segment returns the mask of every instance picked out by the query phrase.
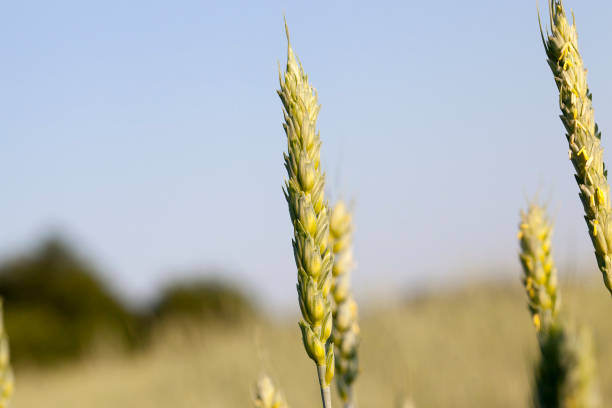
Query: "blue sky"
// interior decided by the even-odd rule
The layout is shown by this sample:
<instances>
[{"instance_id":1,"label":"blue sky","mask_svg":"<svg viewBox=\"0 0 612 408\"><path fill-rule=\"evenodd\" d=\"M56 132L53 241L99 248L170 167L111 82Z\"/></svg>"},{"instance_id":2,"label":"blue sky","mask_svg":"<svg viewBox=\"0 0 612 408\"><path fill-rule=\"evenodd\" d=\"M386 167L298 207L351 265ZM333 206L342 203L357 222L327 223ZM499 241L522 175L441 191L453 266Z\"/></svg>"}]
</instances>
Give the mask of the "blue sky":
<instances>
[{"instance_id":1,"label":"blue sky","mask_svg":"<svg viewBox=\"0 0 612 408\"><path fill-rule=\"evenodd\" d=\"M13 2L0 4L0 183L5 194L0 213L0 253L5 254L30 247L54 231L71 239L125 297L143 300L162 284L190 270L222 268L231 279L256 290L261 301L280 304L294 300L295 269L290 247L291 227L281 188L284 175L281 156L286 147L278 96L278 66L287 57L282 14L287 16L293 45L319 94L323 165L327 171L329 197L355 200L356 289L361 293L396 288L430 287L480 274L516 279L518 275L516 231L519 210L536 192L548 204L556 222L556 254L563 279L572 279L564 265L583 265L588 274L597 276L558 113L556 90L540 43L535 1L482 1L392 2L212 2L199 1ZM612 129L612 81L609 75L612 4L604 1L565 1L575 13L607 160L611 160L607 129Z\"/></svg>"}]
</instances>

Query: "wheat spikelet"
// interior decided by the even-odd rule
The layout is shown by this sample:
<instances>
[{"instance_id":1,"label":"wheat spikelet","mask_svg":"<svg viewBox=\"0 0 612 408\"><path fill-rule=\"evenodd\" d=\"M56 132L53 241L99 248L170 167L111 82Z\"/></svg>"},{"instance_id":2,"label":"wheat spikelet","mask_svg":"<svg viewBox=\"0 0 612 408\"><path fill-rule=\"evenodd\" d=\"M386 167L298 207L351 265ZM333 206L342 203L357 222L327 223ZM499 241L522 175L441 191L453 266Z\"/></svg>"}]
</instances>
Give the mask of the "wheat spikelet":
<instances>
[{"instance_id":1,"label":"wheat spikelet","mask_svg":"<svg viewBox=\"0 0 612 408\"><path fill-rule=\"evenodd\" d=\"M3 305L0 299L0 408L7 408L14 390L14 379L12 369L10 365L10 358L8 337L3 324Z\"/></svg>"},{"instance_id":2,"label":"wheat spikelet","mask_svg":"<svg viewBox=\"0 0 612 408\"><path fill-rule=\"evenodd\" d=\"M558 311L559 305L559 298L557 292L557 273L552 255L551 246L552 225L547 217L544 209L536 204L530 204L526 212L521 211L521 221L519 227L520 252L519 256L524 272L522 280L528 299L528 305L536 330L547 329L551 325Z\"/></svg>"},{"instance_id":3,"label":"wheat spikelet","mask_svg":"<svg viewBox=\"0 0 612 408\"><path fill-rule=\"evenodd\" d=\"M359 332L359 326L357 320L357 305L353 298L350 287L350 273L353 263L351 244L352 236L352 217L343 201L338 201L332 210L330 218L330 238L334 255L332 295L334 299L333 339L335 344L336 385L341 398L347 408L354 407L354 399L353 384L359 372L358 356Z\"/></svg>"},{"instance_id":4,"label":"wheat spikelet","mask_svg":"<svg viewBox=\"0 0 612 408\"><path fill-rule=\"evenodd\" d=\"M576 171L575 177L579 187L579 193L585 212L585 218L595 251L597 262L607 288L612 293L611 275L612 271L612 225L607 174L603 160L603 150L600 142L601 134L595 121L591 95L587 82L587 73L578 49L577 33L575 23L569 24L561 0L549 0L550 18L550 33L541 33L550 67L559 91L559 102L562 114L560 116L567 132L566 136L569 144L569 156Z\"/></svg>"},{"instance_id":5,"label":"wheat spikelet","mask_svg":"<svg viewBox=\"0 0 612 408\"><path fill-rule=\"evenodd\" d=\"M287 64L284 76L280 78L280 89L278 93L283 104L284 122L283 126L287 137L288 150L284 157L288 178L285 182L284 191L294 229L293 250L298 273L297 289L300 307L303 319L299 322L302 332L303 342L307 353L316 364L324 408L331 406L330 384L334 374L334 353L330 337L332 330L332 309L329 296L332 280L333 255L329 243L329 225L328 206L324 196L325 178L320 165L320 138L316 128L316 121L320 107L317 102L317 96L301 66L298 62L290 45L288 29L286 25L288 48Z\"/></svg>"},{"instance_id":6,"label":"wheat spikelet","mask_svg":"<svg viewBox=\"0 0 612 408\"><path fill-rule=\"evenodd\" d=\"M268 376L264 375L259 380L256 386L254 404L256 408L289 408L281 392L277 390Z\"/></svg>"}]
</instances>

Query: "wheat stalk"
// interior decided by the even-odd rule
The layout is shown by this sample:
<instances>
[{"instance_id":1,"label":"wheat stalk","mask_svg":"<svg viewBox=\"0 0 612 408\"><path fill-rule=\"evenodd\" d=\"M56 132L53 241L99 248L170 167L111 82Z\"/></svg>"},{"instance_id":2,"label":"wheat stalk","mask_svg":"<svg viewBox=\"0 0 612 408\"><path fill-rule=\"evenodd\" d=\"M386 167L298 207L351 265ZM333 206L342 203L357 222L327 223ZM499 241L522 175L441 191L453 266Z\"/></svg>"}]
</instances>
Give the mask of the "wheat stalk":
<instances>
[{"instance_id":1,"label":"wheat stalk","mask_svg":"<svg viewBox=\"0 0 612 408\"><path fill-rule=\"evenodd\" d=\"M10 400L14 390L14 378L12 369L10 363L10 357L8 337L4 327L3 316L3 304L1 299L0 302L0 408L6 408L9 406Z\"/></svg>"},{"instance_id":2,"label":"wheat stalk","mask_svg":"<svg viewBox=\"0 0 612 408\"><path fill-rule=\"evenodd\" d=\"M522 281L528 298L528 305L537 332L541 358L536 369L533 400L534 406L538 408L560 407L565 408L592 408L598 406L598 398L595 385L594 364L589 336L584 330L578 331L559 318L560 303L557 282L557 273L554 263L551 246L552 225L543 207L531 203L526 212L522 211L518 235L520 243L520 259L524 272Z\"/></svg>"},{"instance_id":3,"label":"wheat stalk","mask_svg":"<svg viewBox=\"0 0 612 408\"><path fill-rule=\"evenodd\" d=\"M334 280L332 287L332 293L334 300L334 328L332 336L336 347L335 352L336 380L337 388L345 408L351 408L355 407L354 398L353 383L358 375L359 369L358 359L359 327L357 320L357 305L352 296L350 285L350 271L353 265L353 261L351 245L352 241L352 217L343 201L338 201L332 210L330 218L330 236L334 257L334 264L332 269Z\"/></svg>"},{"instance_id":4,"label":"wheat stalk","mask_svg":"<svg viewBox=\"0 0 612 408\"><path fill-rule=\"evenodd\" d=\"M521 219L518 236L521 250L519 256L524 272L522 280L528 299L528 306L532 316L533 323L538 331L550 327L558 311L560 301L557 292L557 275L551 249L552 225L547 217L544 209L536 204L530 204L527 211L521 211Z\"/></svg>"},{"instance_id":5,"label":"wheat stalk","mask_svg":"<svg viewBox=\"0 0 612 408\"><path fill-rule=\"evenodd\" d=\"M533 402L535 407L540 408L558 407L563 408L593 408L599 406L599 397L595 384L595 366L592 354L592 342L589 334L585 329L579 330L560 323L554 325L546 332L540 333L539 340L541 358L536 368Z\"/></svg>"},{"instance_id":6,"label":"wheat stalk","mask_svg":"<svg viewBox=\"0 0 612 408\"><path fill-rule=\"evenodd\" d=\"M575 177L579 187L579 193L585 212L585 218L595 251L597 262L607 288L612 293L611 275L612 271L612 225L607 174L603 160L603 150L600 142L601 134L595 121L592 103L592 96L587 85L587 73L579 52L575 22L569 23L561 0L549 0L550 30L545 39L540 23L540 28L549 65L553 73L556 84L559 90L559 102L562 114L561 119L567 132L566 136L569 143L569 157L576 171Z\"/></svg>"},{"instance_id":7,"label":"wheat stalk","mask_svg":"<svg viewBox=\"0 0 612 408\"><path fill-rule=\"evenodd\" d=\"M288 406L283 395L274 385L269 377L265 375L263 375L256 384L254 404L256 408L288 408Z\"/></svg>"},{"instance_id":8,"label":"wheat stalk","mask_svg":"<svg viewBox=\"0 0 612 408\"><path fill-rule=\"evenodd\" d=\"M331 407L330 385L334 374L334 353L330 337L332 330L332 309L329 294L332 282L333 255L329 243L329 225L328 206L324 196L325 177L321 170L320 159L320 138L316 128L316 122L319 110L316 93L310 85L301 65L297 60L290 44L288 28L285 23L288 45L287 63L284 77L280 78L280 89L278 93L283 104L284 122L283 126L287 137L288 150L284 157L285 165L288 175L283 191L288 203L290 217L294 228L293 251L298 273L297 288L300 308L303 319L299 322L306 352L316 365L324 408Z\"/></svg>"}]
</instances>

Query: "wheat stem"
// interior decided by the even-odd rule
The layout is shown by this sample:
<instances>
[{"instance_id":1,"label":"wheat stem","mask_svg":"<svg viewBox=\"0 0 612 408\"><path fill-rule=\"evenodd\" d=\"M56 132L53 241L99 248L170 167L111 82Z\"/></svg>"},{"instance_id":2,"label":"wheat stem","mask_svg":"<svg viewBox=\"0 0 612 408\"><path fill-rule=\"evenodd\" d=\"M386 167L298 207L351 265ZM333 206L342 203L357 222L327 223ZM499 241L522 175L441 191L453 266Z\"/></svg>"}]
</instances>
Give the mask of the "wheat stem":
<instances>
[{"instance_id":1,"label":"wheat stem","mask_svg":"<svg viewBox=\"0 0 612 408\"><path fill-rule=\"evenodd\" d=\"M541 332L538 337L541 357L536 367L533 401L536 408L560 407L565 408L594 408L600 406L600 401L595 384L595 368L590 335L585 329L579 330L562 322L557 322L545 332Z\"/></svg>"},{"instance_id":2,"label":"wheat stem","mask_svg":"<svg viewBox=\"0 0 612 408\"><path fill-rule=\"evenodd\" d=\"M331 408L331 389L330 385L326 380L326 375L327 367L325 366L318 365L317 370L323 406L323 408Z\"/></svg>"},{"instance_id":3,"label":"wheat stem","mask_svg":"<svg viewBox=\"0 0 612 408\"><path fill-rule=\"evenodd\" d=\"M298 273L297 286L298 297L302 318L299 323L302 332L303 344L308 355L317 365L323 403L326 408L332 406L328 397L330 384L335 373L333 345L330 338L333 324L331 301L329 297L332 281L333 254L330 247L328 206L324 196L325 177L321 169L320 160L321 141L316 128L316 122L319 110L316 93L310 85L301 65L297 60L290 44L287 25L285 23L288 45L287 63L284 77L280 77L280 89L278 94L283 104L284 122L283 126L287 137L288 149L284 157L288 178L285 182L284 193L288 204L290 216L294 228L293 251Z\"/></svg>"},{"instance_id":4,"label":"wheat stem","mask_svg":"<svg viewBox=\"0 0 612 408\"><path fill-rule=\"evenodd\" d=\"M595 121L591 95L587 82L587 72L584 67L582 58L578 50L578 41L575 23L569 24L561 0L549 0L550 31L545 37L541 27L542 38L550 67L559 91L560 116L566 130L566 135L569 145L569 156L576 171L575 178L579 187L579 193L585 212L585 218L594 248L597 262L607 288L612 295L612 224L607 173L603 159L603 149L601 145L601 134Z\"/></svg>"}]
</instances>

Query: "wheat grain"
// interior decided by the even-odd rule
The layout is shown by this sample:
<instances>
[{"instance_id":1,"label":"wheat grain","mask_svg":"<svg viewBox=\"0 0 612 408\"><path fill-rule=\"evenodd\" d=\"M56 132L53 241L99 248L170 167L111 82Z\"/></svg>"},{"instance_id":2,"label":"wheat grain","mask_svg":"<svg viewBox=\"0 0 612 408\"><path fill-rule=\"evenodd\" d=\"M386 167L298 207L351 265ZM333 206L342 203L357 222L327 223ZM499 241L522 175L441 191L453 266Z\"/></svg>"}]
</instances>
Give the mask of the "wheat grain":
<instances>
[{"instance_id":1,"label":"wheat grain","mask_svg":"<svg viewBox=\"0 0 612 408\"><path fill-rule=\"evenodd\" d=\"M284 77L280 78L280 89L278 93L283 104L284 122L283 126L287 137L288 150L284 157L288 178L285 182L284 193L287 200L291 219L294 228L293 251L298 273L297 288L300 308L303 319L299 322L306 352L316 364L323 404L327 408L331 406L330 384L334 374L334 359L333 346L330 340L332 328L332 310L329 296L332 280L333 255L329 243L329 227L328 206L324 196L325 176L321 170L320 159L321 144L319 134L316 130L316 122L320 106L317 101L317 94L310 85L301 65L297 60L291 47L287 25L285 23L288 45L287 63Z\"/></svg>"}]
</instances>

